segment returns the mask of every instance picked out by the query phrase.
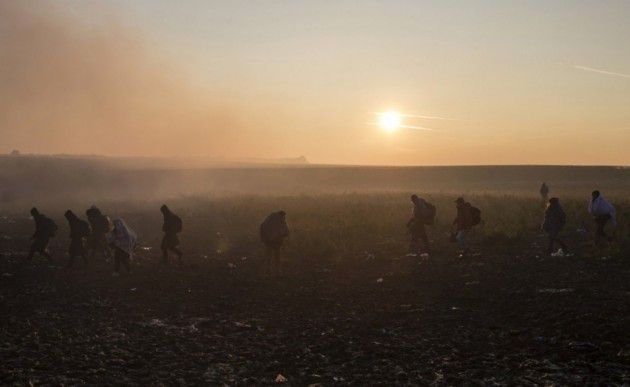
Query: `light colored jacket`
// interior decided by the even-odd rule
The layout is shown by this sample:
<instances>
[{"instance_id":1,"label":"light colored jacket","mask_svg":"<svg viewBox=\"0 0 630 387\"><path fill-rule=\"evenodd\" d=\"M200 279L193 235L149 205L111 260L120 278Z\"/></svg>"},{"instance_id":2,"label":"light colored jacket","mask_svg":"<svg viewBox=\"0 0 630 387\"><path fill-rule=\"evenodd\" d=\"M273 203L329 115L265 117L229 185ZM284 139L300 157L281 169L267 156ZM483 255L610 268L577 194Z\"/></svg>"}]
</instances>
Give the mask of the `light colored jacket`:
<instances>
[{"instance_id":1,"label":"light colored jacket","mask_svg":"<svg viewBox=\"0 0 630 387\"><path fill-rule=\"evenodd\" d=\"M612 224L616 226L616 211L614 206L610 203L601 195L599 197L589 202L588 210L591 215L596 216L601 216L610 215Z\"/></svg>"},{"instance_id":2,"label":"light colored jacket","mask_svg":"<svg viewBox=\"0 0 630 387\"><path fill-rule=\"evenodd\" d=\"M136 234L121 218L113 220L114 228L110 234L109 232L108 238L109 242L118 248L124 251L130 255L130 259L132 257L137 238Z\"/></svg>"}]
</instances>

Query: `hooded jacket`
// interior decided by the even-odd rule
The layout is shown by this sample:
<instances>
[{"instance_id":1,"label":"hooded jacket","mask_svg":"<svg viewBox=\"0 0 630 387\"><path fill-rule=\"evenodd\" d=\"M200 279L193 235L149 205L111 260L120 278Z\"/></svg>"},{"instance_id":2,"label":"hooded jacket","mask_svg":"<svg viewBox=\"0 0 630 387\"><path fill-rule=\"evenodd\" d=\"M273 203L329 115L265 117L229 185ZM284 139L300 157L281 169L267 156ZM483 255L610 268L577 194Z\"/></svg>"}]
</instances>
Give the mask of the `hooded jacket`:
<instances>
[{"instance_id":1,"label":"hooded jacket","mask_svg":"<svg viewBox=\"0 0 630 387\"><path fill-rule=\"evenodd\" d=\"M128 254L132 257L134 248L136 243L137 237L136 233L126 224L124 220L119 218L113 221L114 227L113 231L108 235L108 239L111 244Z\"/></svg>"},{"instance_id":2,"label":"hooded jacket","mask_svg":"<svg viewBox=\"0 0 630 387\"><path fill-rule=\"evenodd\" d=\"M609 202L601 195L596 198L597 199L592 199L589 203L588 209L589 213L596 217L610 215L612 224L616 226L616 211L614 206Z\"/></svg>"}]
</instances>

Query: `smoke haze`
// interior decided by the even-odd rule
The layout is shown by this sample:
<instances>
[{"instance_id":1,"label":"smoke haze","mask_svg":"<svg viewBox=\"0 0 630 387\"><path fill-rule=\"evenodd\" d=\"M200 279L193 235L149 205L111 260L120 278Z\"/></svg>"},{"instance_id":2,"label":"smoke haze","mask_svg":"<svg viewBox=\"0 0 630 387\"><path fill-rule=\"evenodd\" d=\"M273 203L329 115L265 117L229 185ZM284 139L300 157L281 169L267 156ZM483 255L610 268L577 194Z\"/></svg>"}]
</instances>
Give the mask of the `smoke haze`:
<instances>
[{"instance_id":1,"label":"smoke haze","mask_svg":"<svg viewBox=\"0 0 630 387\"><path fill-rule=\"evenodd\" d=\"M220 104L217 99L193 87L177 64L148 49L140 34L124 25L113 10L100 6L103 15L97 23L83 22L66 10L47 2L24 2L0 0L0 132L4 147L18 147L22 152L43 153L64 153L125 155L134 154L152 155L199 154L221 156L233 151L235 122L228 106Z\"/></svg>"}]
</instances>

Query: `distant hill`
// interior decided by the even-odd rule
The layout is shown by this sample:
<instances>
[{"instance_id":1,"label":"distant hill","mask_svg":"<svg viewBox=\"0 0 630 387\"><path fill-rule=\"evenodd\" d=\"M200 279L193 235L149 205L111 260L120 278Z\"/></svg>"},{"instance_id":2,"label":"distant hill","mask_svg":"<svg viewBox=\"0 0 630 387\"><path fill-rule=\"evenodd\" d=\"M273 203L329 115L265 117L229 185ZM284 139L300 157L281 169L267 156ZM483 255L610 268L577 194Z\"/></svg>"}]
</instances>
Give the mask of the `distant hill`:
<instances>
[{"instance_id":1,"label":"distant hill","mask_svg":"<svg viewBox=\"0 0 630 387\"><path fill-rule=\"evenodd\" d=\"M83 205L106 200L161 200L182 195L225 195L230 194L275 195L364 192L377 191L466 194L483 193L535 196L543 180L551 186L551 195L588 197L592 189L600 189L608 196L625 195L630 191L630 169L621 167L527 166L400 167L329 166L306 164L305 159L263 160L223 163L192 162L188 160L139 158L112 158L93 156L54 156L0 155L0 207L28 206L38 203L52 203L69 205L79 201Z\"/></svg>"},{"instance_id":2,"label":"distant hill","mask_svg":"<svg viewBox=\"0 0 630 387\"><path fill-rule=\"evenodd\" d=\"M21 154L19 151L15 150L7 155L0 155L0 159L8 157L12 158L46 160L76 160L81 162L105 164L132 169L132 168L169 169L194 168L229 167L272 165L308 165L309 163L305 156L301 156L292 158L254 158L230 159L206 157L154 157L132 156L121 156L81 155L51 154L53 155L35 154Z\"/></svg>"}]
</instances>

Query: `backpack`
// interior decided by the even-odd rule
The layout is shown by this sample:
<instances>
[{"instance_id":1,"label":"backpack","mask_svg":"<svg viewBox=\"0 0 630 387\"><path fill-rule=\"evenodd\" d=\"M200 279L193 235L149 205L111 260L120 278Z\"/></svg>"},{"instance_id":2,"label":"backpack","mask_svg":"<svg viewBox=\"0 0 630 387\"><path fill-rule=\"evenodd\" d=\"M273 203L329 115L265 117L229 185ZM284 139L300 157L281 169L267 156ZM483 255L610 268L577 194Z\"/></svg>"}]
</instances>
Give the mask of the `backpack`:
<instances>
[{"instance_id":1,"label":"backpack","mask_svg":"<svg viewBox=\"0 0 630 387\"><path fill-rule=\"evenodd\" d=\"M180 217L176 215L172 215L172 227L174 232L177 233L181 233L183 228L183 223Z\"/></svg>"},{"instance_id":2,"label":"backpack","mask_svg":"<svg viewBox=\"0 0 630 387\"><path fill-rule=\"evenodd\" d=\"M94 231L102 233L107 233L111 231L113 229L111 221L109 217L105 215L101 215L96 219L95 224Z\"/></svg>"},{"instance_id":3,"label":"backpack","mask_svg":"<svg viewBox=\"0 0 630 387\"><path fill-rule=\"evenodd\" d=\"M475 207L470 206L471 224L471 226L475 226L481 223L481 210Z\"/></svg>"},{"instance_id":4,"label":"backpack","mask_svg":"<svg viewBox=\"0 0 630 387\"><path fill-rule=\"evenodd\" d=\"M89 236L91 233L91 231L89 223L83 220L79 220L77 224L77 227L79 236L84 238Z\"/></svg>"},{"instance_id":5,"label":"backpack","mask_svg":"<svg viewBox=\"0 0 630 387\"><path fill-rule=\"evenodd\" d=\"M267 217L260 226L260 234L262 242L271 242L276 241L288 236L289 232L288 227L285 221L274 213Z\"/></svg>"},{"instance_id":6,"label":"backpack","mask_svg":"<svg viewBox=\"0 0 630 387\"><path fill-rule=\"evenodd\" d=\"M435 224L436 212L437 212L436 207L432 204L428 202L425 202L426 206L425 213L424 211L423 221L425 225L433 225Z\"/></svg>"},{"instance_id":7,"label":"backpack","mask_svg":"<svg viewBox=\"0 0 630 387\"><path fill-rule=\"evenodd\" d=\"M55 222L51 219L47 217L44 217L42 221L43 228L48 237L53 237L57 234L58 227Z\"/></svg>"}]
</instances>

